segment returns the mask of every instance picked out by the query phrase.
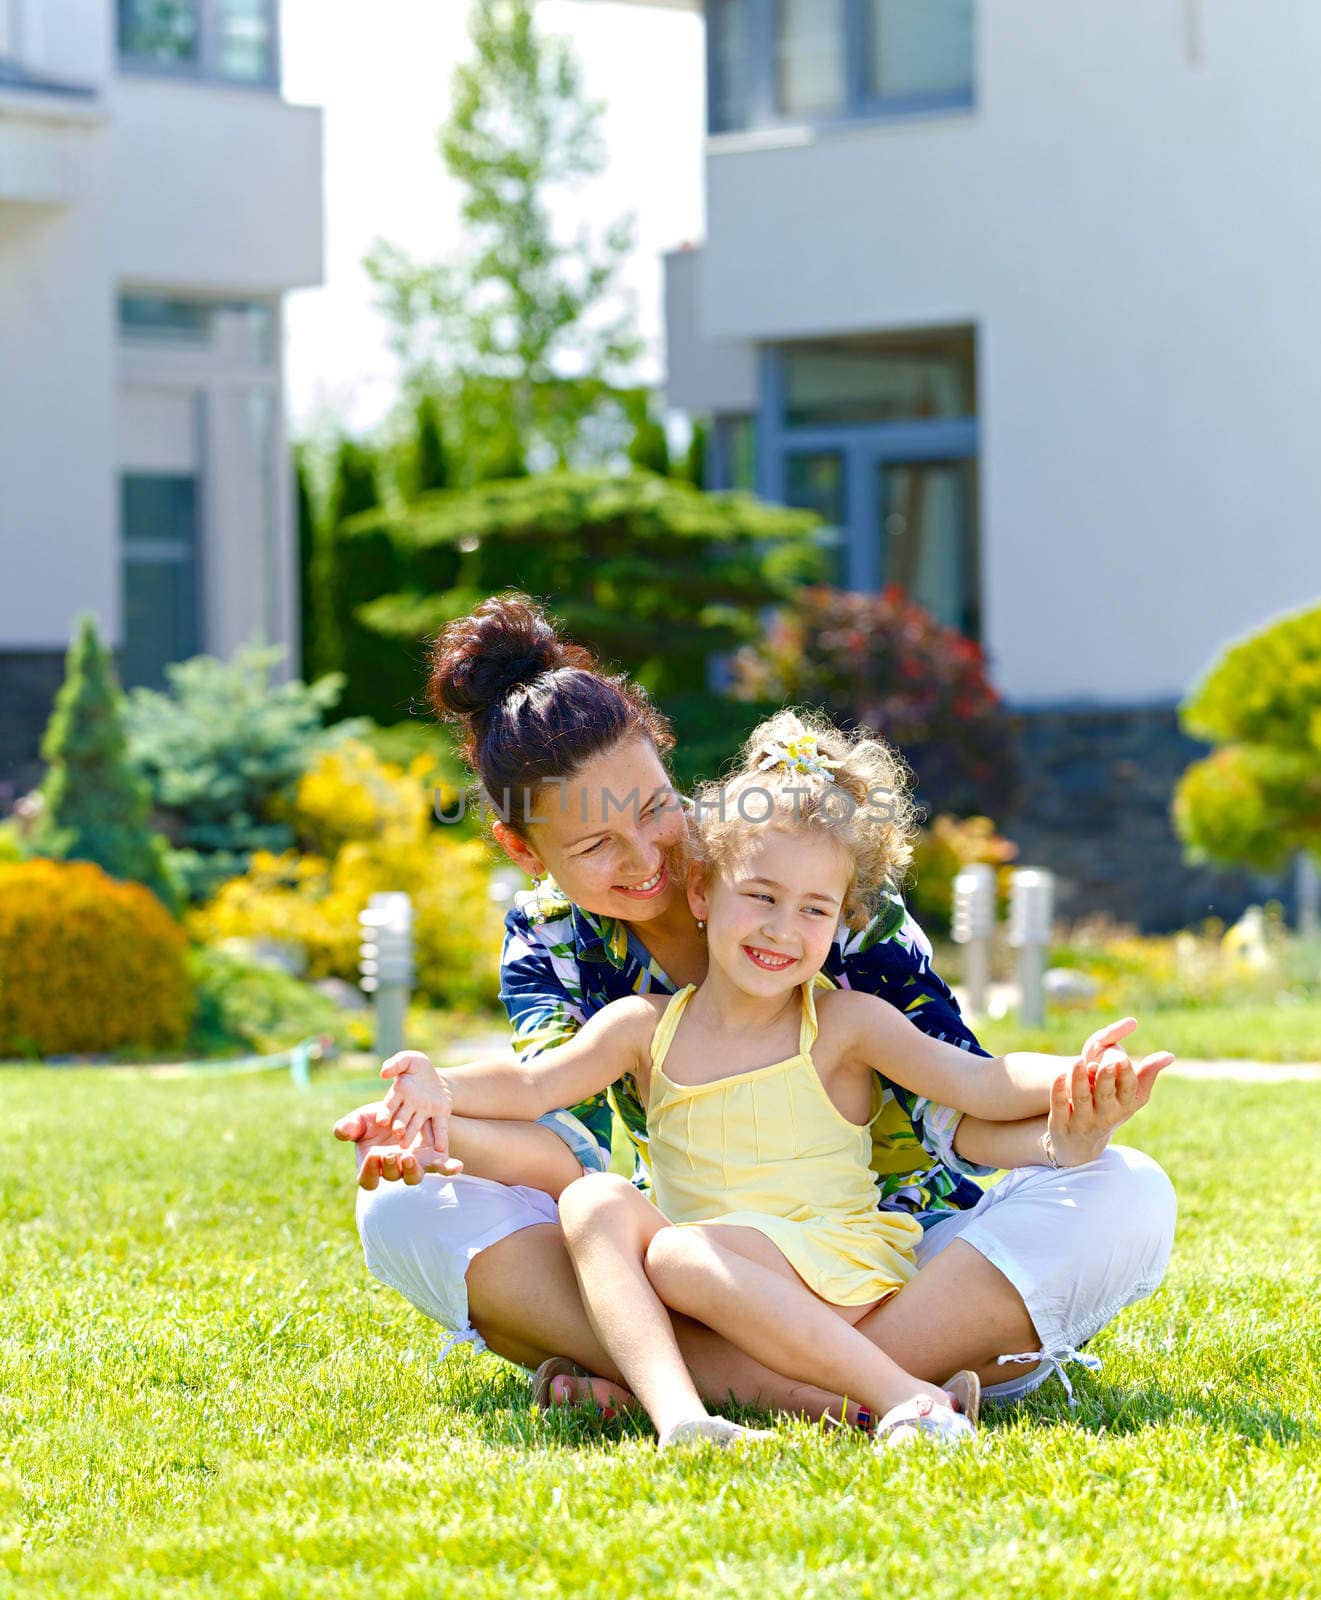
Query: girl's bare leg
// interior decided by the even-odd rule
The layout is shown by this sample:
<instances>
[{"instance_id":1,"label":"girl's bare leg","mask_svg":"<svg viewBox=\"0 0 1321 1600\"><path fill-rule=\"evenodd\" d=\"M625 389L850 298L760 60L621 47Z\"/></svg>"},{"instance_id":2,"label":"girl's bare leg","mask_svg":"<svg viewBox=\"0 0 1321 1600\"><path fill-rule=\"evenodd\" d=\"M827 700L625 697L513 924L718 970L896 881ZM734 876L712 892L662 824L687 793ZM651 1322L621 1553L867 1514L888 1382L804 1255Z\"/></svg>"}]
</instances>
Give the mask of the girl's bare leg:
<instances>
[{"instance_id":1,"label":"girl's bare leg","mask_svg":"<svg viewBox=\"0 0 1321 1600\"><path fill-rule=\"evenodd\" d=\"M771 1241L753 1229L715 1225L654 1230L646 1247L645 1272L662 1300L739 1343L753 1358L786 1375L835 1388L861 1400L879 1414L921 1393L948 1404L945 1392L905 1371L853 1325L870 1307L834 1307L809 1290Z\"/></svg>"},{"instance_id":2,"label":"girl's bare leg","mask_svg":"<svg viewBox=\"0 0 1321 1600\"><path fill-rule=\"evenodd\" d=\"M609 1175L594 1175L567 1189L560 1200L560 1222L591 1325L622 1378L646 1410L662 1439L680 1424L707 1416L706 1408L683 1358L667 1311L648 1279L643 1260L654 1237L672 1226L630 1183Z\"/></svg>"}]
</instances>

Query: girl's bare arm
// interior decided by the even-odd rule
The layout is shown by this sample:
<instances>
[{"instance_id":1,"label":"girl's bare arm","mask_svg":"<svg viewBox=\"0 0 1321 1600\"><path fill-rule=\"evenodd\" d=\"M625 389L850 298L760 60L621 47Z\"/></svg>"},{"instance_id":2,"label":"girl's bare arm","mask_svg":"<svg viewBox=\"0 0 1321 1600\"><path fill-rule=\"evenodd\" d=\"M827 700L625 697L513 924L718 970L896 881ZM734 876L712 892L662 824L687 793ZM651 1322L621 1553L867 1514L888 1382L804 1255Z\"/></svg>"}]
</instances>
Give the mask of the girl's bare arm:
<instances>
[{"instance_id":1,"label":"girl's bare arm","mask_svg":"<svg viewBox=\"0 0 1321 1600\"><path fill-rule=\"evenodd\" d=\"M1090 1036L1081 1057L1073 1058L1029 1052L1013 1052L997 1057L986 1058L926 1035L889 1003L863 991L849 991L844 1014L850 1058L919 1095L989 1121L1018 1121L1048 1112L1052 1090L1060 1075L1072 1071L1076 1060L1098 1061L1106 1048L1113 1047L1137 1026L1135 1018L1120 1019ZM1164 1052L1145 1058L1136 1071L1158 1069L1173 1058Z\"/></svg>"},{"instance_id":2,"label":"girl's bare arm","mask_svg":"<svg viewBox=\"0 0 1321 1600\"><path fill-rule=\"evenodd\" d=\"M580 1103L625 1075L643 1073L656 1017L655 1009L639 996L615 1001L592 1016L571 1039L527 1061L502 1060L470 1063L438 1072L426 1056L405 1051L383 1064L381 1075L393 1080L385 1101L392 1111L392 1133L406 1145L430 1123L433 1145L451 1114L471 1118L532 1121L550 1111Z\"/></svg>"}]
</instances>

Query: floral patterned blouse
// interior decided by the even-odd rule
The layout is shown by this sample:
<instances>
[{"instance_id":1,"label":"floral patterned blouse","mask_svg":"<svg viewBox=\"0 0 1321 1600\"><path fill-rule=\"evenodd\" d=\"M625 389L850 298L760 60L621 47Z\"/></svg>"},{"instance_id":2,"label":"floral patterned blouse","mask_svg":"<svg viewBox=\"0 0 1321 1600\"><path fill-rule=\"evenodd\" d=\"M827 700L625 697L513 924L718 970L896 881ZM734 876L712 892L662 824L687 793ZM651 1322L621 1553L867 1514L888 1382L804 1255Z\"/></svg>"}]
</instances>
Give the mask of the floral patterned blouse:
<instances>
[{"instance_id":1,"label":"floral patterned blouse","mask_svg":"<svg viewBox=\"0 0 1321 1600\"><path fill-rule=\"evenodd\" d=\"M551 878L518 894L507 918L501 965L501 998L515 1031L514 1048L525 1061L567 1040L595 1011L629 994L672 994L676 988L624 921L590 914L570 902ZM972 1179L994 1170L967 1162L954 1153L953 1140L961 1114L877 1077L872 1159L882 1205L916 1214L928 1221L976 1203L984 1190ZM931 968L931 946L899 897L894 896L864 929L855 931L841 923L823 970L838 986L870 991L900 1009L924 1032L979 1055L987 1055L964 1022L950 990ZM572 1110L605 1151L609 1151L615 1111L639 1153L637 1181L646 1182L646 1115L631 1075Z\"/></svg>"}]
</instances>

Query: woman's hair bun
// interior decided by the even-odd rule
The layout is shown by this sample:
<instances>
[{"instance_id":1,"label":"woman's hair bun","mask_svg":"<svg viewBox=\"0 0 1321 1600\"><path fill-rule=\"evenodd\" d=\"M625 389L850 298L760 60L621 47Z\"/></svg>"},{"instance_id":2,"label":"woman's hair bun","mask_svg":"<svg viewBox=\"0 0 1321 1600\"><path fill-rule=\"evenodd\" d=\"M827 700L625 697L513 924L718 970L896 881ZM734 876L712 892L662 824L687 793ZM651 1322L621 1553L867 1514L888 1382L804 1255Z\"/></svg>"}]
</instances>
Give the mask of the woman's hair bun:
<instances>
[{"instance_id":1,"label":"woman's hair bun","mask_svg":"<svg viewBox=\"0 0 1321 1600\"><path fill-rule=\"evenodd\" d=\"M540 607L526 594L512 593L481 601L471 612L447 625L431 647L428 698L436 715L480 719L518 687L562 666L591 668L596 664L589 650L562 640Z\"/></svg>"}]
</instances>

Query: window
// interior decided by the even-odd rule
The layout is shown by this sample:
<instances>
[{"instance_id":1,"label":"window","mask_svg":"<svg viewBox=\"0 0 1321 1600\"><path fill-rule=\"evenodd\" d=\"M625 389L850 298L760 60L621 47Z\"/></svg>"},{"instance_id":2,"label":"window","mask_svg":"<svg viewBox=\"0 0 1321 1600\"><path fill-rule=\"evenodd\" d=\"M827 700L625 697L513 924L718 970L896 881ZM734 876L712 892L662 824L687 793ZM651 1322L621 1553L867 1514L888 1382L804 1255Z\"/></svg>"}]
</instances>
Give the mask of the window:
<instances>
[{"instance_id":1,"label":"window","mask_svg":"<svg viewBox=\"0 0 1321 1600\"><path fill-rule=\"evenodd\" d=\"M118 42L121 63L135 70L182 74L231 82L273 86L277 76L276 55L275 0L118 0Z\"/></svg>"},{"instance_id":2,"label":"window","mask_svg":"<svg viewBox=\"0 0 1321 1600\"><path fill-rule=\"evenodd\" d=\"M777 64L776 105L784 115L798 117L837 113L843 107L846 96L842 0L777 0L776 38Z\"/></svg>"},{"instance_id":3,"label":"window","mask_svg":"<svg viewBox=\"0 0 1321 1600\"><path fill-rule=\"evenodd\" d=\"M960 331L886 337L794 346L785 351L786 422L790 426L825 426L971 416L976 408L972 333Z\"/></svg>"},{"instance_id":4,"label":"window","mask_svg":"<svg viewBox=\"0 0 1321 1600\"><path fill-rule=\"evenodd\" d=\"M814 535L828 553L829 567L825 581L836 586L847 584L846 533L847 520L845 494L846 476L843 454L835 451L795 452L787 456L785 464L785 503L795 508L813 511L822 518L822 525Z\"/></svg>"},{"instance_id":5,"label":"window","mask_svg":"<svg viewBox=\"0 0 1321 1600\"><path fill-rule=\"evenodd\" d=\"M255 82L269 81L273 76L273 21L269 0L223 0L218 9L216 54L219 75L227 79Z\"/></svg>"},{"instance_id":6,"label":"window","mask_svg":"<svg viewBox=\"0 0 1321 1600\"><path fill-rule=\"evenodd\" d=\"M709 128L713 134L787 122L827 121L968 107L973 103L975 0L707 0Z\"/></svg>"},{"instance_id":7,"label":"window","mask_svg":"<svg viewBox=\"0 0 1321 1600\"><path fill-rule=\"evenodd\" d=\"M765 492L784 503L817 512L824 523L817 536L833 557L832 583L870 593L896 584L941 622L976 640L980 635L980 544L977 478L978 433L975 329L955 328L888 331L833 340L814 339L766 351L763 360L759 440L764 458Z\"/></svg>"},{"instance_id":8,"label":"window","mask_svg":"<svg viewBox=\"0 0 1321 1600\"><path fill-rule=\"evenodd\" d=\"M708 51L708 122L713 133L746 127L750 119L748 0L709 0L707 9Z\"/></svg>"},{"instance_id":9,"label":"window","mask_svg":"<svg viewBox=\"0 0 1321 1600\"><path fill-rule=\"evenodd\" d=\"M198 599L197 478L189 474L125 474L121 477L123 639L122 676L125 686L165 687L164 665L196 655L201 648Z\"/></svg>"},{"instance_id":10,"label":"window","mask_svg":"<svg viewBox=\"0 0 1321 1600\"><path fill-rule=\"evenodd\" d=\"M970 93L973 77L973 0L869 0L867 65L869 94L882 101Z\"/></svg>"},{"instance_id":11,"label":"window","mask_svg":"<svg viewBox=\"0 0 1321 1600\"><path fill-rule=\"evenodd\" d=\"M274 317L271 305L260 301L213 301L123 293L119 300L119 330L121 343L131 346L209 349L236 362L268 365L274 360Z\"/></svg>"}]
</instances>

